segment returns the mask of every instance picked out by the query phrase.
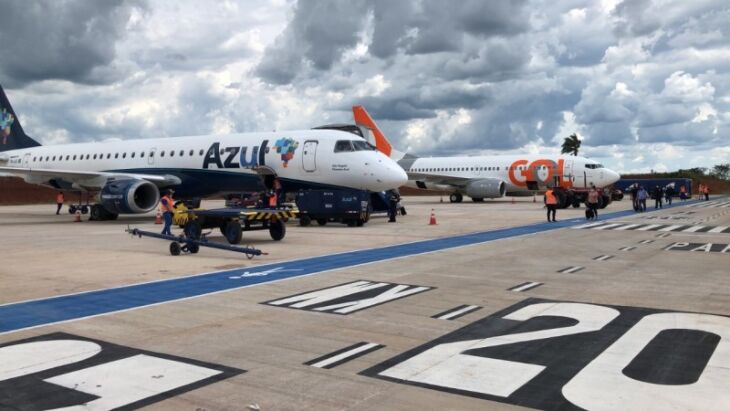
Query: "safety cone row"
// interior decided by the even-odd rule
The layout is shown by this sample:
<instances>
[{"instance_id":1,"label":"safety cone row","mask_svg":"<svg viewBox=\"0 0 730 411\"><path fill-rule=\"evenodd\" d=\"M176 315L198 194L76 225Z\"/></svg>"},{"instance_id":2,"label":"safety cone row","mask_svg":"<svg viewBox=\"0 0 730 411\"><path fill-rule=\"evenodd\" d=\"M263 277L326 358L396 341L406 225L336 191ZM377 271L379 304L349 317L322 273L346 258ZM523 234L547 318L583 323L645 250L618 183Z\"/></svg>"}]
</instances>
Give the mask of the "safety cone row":
<instances>
[{"instance_id":1,"label":"safety cone row","mask_svg":"<svg viewBox=\"0 0 730 411\"><path fill-rule=\"evenodd\" d=\"M74 222L82 222L81 217L81 211L77 209L75 213Z\"/></svg>"},{"instance_id":2,"label":"safety cone row","mask_svg":"<svg viewBox=\"0 0 730 411\"><path fill-rule=\"evenodd\" d=\"M155 223L156 224L162 224L162 215L159 209L158 209L156 214Z\"/></svg>"},{"instance_id":3,"label":"safety cone row","mask_svg":"<svg viewBox=\"0 0 730 411\"><path fill-rule=\"evenodd\" d=\"M430 218L429 225L437 225L434 209L432 209L430 214Z\"/></svg>"}]
</instances>

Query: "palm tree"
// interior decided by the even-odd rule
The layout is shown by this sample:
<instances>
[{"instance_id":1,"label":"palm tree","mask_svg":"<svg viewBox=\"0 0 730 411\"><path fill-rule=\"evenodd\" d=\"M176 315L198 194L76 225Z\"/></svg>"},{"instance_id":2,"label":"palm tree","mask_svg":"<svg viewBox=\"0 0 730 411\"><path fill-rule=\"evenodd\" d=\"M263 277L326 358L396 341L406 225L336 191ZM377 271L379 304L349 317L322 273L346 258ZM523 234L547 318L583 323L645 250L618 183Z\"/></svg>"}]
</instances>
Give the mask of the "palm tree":
<instances>
[{"instance_id":1,"label":"palm tree","mask_svg":"<svg viewBox=\"0 0 730 411\"><path fill-rule=\"evenodd\" d=\"M562 147L561 154L571 154L577 156L581 145L581 141L575 132L568 137L565 138Z\"/></svg>"}]
</instances>

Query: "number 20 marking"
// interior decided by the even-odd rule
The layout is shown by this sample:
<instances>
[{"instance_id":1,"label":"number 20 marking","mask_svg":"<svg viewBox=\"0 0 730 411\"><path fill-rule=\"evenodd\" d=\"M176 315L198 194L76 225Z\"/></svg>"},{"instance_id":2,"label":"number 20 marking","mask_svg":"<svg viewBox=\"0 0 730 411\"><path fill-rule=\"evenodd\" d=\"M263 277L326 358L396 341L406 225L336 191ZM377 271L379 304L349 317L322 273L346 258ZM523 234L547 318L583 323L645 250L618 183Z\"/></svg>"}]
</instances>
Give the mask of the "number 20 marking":
<instances>
[{"instance_id":1,"label":"number 20 marking","mask_svg":"<svg viewBox=\"0 0 730 411\"><path fill-rule=\"evenodd\" d=\"M657 313L646 316L574 376L562 389L563 396L575 405L592 410L636 409L647 410L666 410L674 407L710 410L726 408L730 401L730 343L730 318L715 315L684 313ZM503 317L508 320L523 321L542 316L564 317L578 320L576 325L437 345L377 374L385 377L506 398L544 370L546 366L463 354L469 350L513 344L601 330L620 314L618 310L598 305L575 303L540 303L527 306ZM622 371L661 331L686 328L720 335L720 341L696 383L681 385L666 385L643 382L624 375Z\"/></svg>"}]
</instances>

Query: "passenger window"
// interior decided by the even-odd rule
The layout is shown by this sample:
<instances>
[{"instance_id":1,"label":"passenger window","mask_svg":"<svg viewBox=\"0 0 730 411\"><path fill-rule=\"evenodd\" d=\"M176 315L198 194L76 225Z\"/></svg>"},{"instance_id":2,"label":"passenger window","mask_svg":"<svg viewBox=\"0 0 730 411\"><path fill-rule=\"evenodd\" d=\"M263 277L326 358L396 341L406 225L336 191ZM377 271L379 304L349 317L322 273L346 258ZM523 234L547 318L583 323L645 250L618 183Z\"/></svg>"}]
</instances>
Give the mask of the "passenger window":
<instances>
[{"instance_id":1,"label":"passenger window","mask_svg":"<svg viewBox=\"0 0 730 411\"><path fill-rule=\"evenodd\" d=\"M179 152L179 156L184 156L184 150L180 150Z\"/></svg>"},{"instance_id":2,"label":"passenger window","mask_svg":"<svg viewBox=\"0 0 730 411\"><path fill-rule=\"evenodd\" d=\"M106 158L109 159L110 159L111 155L111 153L107 153L107 154Z\"/></svg>"},{"instance_id":3,"label":"passenger window","mask_svg":"<svg viewBox=\"0 0 730 411\"><path fill-rule=\"evenodd\" d=\"M191 149L189 152L189 156L191 156L191 158L194 154L194 150Z\"/></svg>"},{"instance_id":4,"label":"passenger window","mask_svg":"<svg viewBox=\"0 0 730 411\"><path fill-rule=\"evenodd\" d=\"M202 149L199 150L199 154L201 157L204 153L204 150Z\"/></svg>"},{"instance_id":5,"label":"passenger window","mask_svg":"<svg viewBox=\"0 0 730 411\"><path fill-rule=\"evenodd\" d=\"M155 153L156 152L152 151L149 153L149 157L152 157L153 158Z\"/></svg>"},{"instance_id":6,"label":"passenger window","mask_svg":"<svg viewBox=\"0 0 730 411\"><path fill-rule=\"evenodd\" d=\"M164 157L165 155L165 151L163 150L164 151L160 151L160 157Z\"/></svg>"},{"instance_id":7,"label":"passenger window","mask_svg":"<svg viewBox=\"0 0 730 411\"><path fill-rule=\"evenodd\" d=\"M126 158L126 152L122 154L122 158Z\"/></svg>"},{"instance_id":8,"label":"passenger window","mask_svg":"<svg viewBox=\"0 0 730 411\"><path fill-rule=\"evenodd\" d=\"M115 153L114 159L115 158L116 160L119 156L119 153Z\"/></svg>"},{"instance_id":9,"label":"passenger window","mask_svg":"<svg viewBox=\"0 0 730 411\"><path fill-rule=\"evenodd\" d=\"M336 142L334 150L335 153L340 152L350 152L354 151L351 141L347 140L342 140Z\"/></svg>"},{"instance_id":10,"label":"passenger window","mask_svg":"<svg viewBox=\"0 0 730 411\"><path fill-rule=\"evenodd\" d=\"M170 152L170 157L174 157L175 153L174 149L173 151L172 149Z\"/></svg>"},{"instance_id":11,"label":"passenger window","mask_svg":"<svg viewBox=\"0 0 730 411\"><path fill-rule=\"evenodd\" d=\"M131 158L135 158L135 152L132 152L131 154Z\"/></svg>"},{"instance_id":12,"label":"passenger window","mask_svg":"<svg viewBox=\"0 0 730 411\"><path fill-rule=\"evenodd\" d=\"M68 161L70 159L70 155L67 155L66 157L66 161Z\"/></svg>"},{"instance_id":13,"label":"passenger window","mask_svg":"<svg viewBox=\"0 0 730 411\"><path fill-rule=\"evenodd\" d=\"M145 156L145 152L143 151L141 152L140 153L140 158L144 158Z\"/></svg>"},{"instance_id":14,"label":"passenger window","mask_svg":"<svg viewBox=\"0 0 730 411\"><path fill-rule=\"evenodd\" d=\"M86 156L86 160L89 160L90 158L90 154L87 154Z\"/></svg>"}]
</instances>

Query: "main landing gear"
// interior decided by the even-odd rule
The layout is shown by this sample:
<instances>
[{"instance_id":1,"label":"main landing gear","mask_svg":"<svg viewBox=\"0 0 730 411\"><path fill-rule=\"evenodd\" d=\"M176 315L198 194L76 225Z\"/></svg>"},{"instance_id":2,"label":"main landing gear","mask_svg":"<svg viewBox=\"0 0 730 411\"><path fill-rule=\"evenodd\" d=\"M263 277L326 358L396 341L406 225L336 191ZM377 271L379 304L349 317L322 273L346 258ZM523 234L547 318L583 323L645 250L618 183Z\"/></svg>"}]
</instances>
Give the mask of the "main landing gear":
<instances>
[{"instance_id":1,"label":"main landing gear","mask_svg":"<svg viewBox=\"0 0 730 411\"><path fill-rule=\"evenodd\" d=\"M458 203L462 202L463 198L462 194L458 193L452 193L449 197L450 202L453 203Z\"/></svg>"}]
</instances>

